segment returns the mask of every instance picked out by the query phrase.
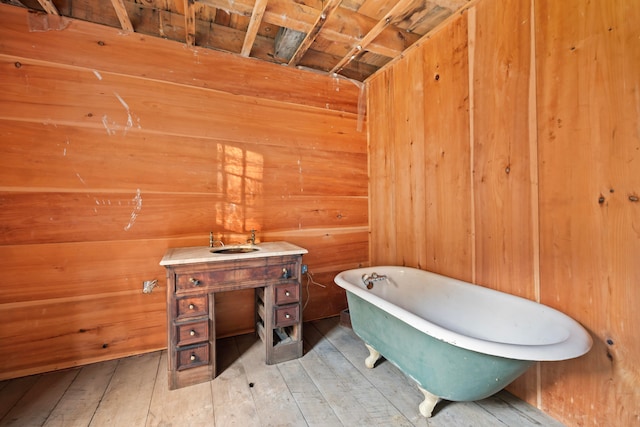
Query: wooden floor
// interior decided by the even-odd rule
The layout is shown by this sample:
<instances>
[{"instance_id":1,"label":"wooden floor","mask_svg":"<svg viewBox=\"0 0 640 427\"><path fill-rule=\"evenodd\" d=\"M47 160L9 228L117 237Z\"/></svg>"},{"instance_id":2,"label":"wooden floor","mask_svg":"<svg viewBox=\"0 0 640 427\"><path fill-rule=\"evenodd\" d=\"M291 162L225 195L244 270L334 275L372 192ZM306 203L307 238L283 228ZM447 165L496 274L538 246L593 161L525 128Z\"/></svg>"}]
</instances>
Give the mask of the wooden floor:
<instances>
[{"instance_id":1,"label":"wooden floor","mask_svg":"<svg viewBox=\"0 0 640 427\"><path fill-rule=\"evenodd\" d=\"M369 353L352 331L339 325L338 317L304 324L305 354L301 359L272 366L265 365L262 343L249 335L222 340L218 342L219 363L223 370L214 381L173 391L167 389L166 352L158 352L51 373L0 382L0 426L228 426L475 426L562 426L558 422L505 392L479 402L439 402L431 419L419 416L418 407L423 395L392 363L382 361L372 370L364 368L364 359Z\"/></svg>"}]
</instances>

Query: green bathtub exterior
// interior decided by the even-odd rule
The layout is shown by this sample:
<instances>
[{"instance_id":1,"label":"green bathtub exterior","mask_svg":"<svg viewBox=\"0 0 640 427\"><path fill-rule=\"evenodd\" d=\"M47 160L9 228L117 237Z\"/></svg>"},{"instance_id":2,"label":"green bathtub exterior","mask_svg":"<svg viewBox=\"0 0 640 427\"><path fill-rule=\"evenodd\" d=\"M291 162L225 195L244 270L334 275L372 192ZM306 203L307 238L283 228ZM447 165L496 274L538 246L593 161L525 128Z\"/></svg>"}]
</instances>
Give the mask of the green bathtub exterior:
<instances>
[{"instance_id":1,"label":"green bathtub exterior","mask_svg":"<svg viewBox=\"0 0 640 427\"><path fill-rule=\"evenodd\" d=\"M354 294L347 292L349 311L354 332L369 345L430 393L447 400L458 401L471 401L483 399L501 390L527 370L535 362L524 360L518 360L489 355L461 348L434 338L418 330Z\"/></svg>"}]
</instances>

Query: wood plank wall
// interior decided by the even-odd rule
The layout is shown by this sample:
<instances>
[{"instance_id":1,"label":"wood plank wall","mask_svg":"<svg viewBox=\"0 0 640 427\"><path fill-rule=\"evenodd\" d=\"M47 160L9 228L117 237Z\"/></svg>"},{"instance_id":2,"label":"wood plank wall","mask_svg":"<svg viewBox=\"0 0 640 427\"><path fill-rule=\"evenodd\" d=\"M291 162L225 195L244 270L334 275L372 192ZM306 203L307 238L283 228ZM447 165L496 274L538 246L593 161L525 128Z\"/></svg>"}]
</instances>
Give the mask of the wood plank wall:
<instances>
[{"instance_id":1,"label":"wood plank wall","mask_svg":"<svg viewBox=\"0 0 640 427\"><path fill-rule=\"evenodd\" d=\"M12 6L0 5L0 262L3 279L0 284L0 379L8 378L166 348L165 271L158 263L168 247L208 245L210 229L226 243L245 241L253 227L260 241L286 240L310 250L304 260L318 285L304 283L305 321L337 314L347 305L343 292L331 280L338 271L368 264L368 193L366 127L358 120L360 87L352 82L196 48L77 21L59 21ZM239 291L216 298L218 336L241 333L253 329L252 293ZM142 281L159 279L159 286L150 294L142 294Z\"/></svg>"},{"instance_id":2,"label":"wood plank wall","mask_svg":"<svg viewBox=\"0 0 640 427\"><path fill-rule=\"evenodd\" d=\"M370 167L371 265L389 263L416 266L526 297L560 309L582 323L593 335L595 345L587 356L569 361L539 363L509 389L570 426L631 425L640 424L640 339L634 326L640 324L640 271L637 267L640 251L640 59L640 3L629 0L614 0L606 2L533 0L479 1L465 13L449 21L403 58L368 80Z\"/></svg>"}]
</instances>

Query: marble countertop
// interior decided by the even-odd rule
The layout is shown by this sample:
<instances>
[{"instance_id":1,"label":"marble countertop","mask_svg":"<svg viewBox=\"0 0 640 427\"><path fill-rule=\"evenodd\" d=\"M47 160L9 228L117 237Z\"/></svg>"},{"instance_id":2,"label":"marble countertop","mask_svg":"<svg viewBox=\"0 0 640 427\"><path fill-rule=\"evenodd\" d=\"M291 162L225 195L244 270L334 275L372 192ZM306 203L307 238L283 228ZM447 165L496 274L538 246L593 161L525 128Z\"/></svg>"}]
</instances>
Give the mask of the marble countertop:
<instances>
[{"instance_id":1,"label":"marble countertop","mask_svg":"<svg viewBox=\"0 0 640 427\"><path fill-rule=\"evenodd\" d=\"M305 254L309 252L305 249L284 241L276 242L263 242L252 246L259 250L247 253L229 253L225 254L219 253L212 253L211 249L220 249L206 246L173 248L168 249L161 261L160 265L165 266L209 262L224 261L259 258L274 256L279 256ZM231 248L240 246L245 247L250 245L229 245L224 248Z\"/></svg>"}]
</instances>

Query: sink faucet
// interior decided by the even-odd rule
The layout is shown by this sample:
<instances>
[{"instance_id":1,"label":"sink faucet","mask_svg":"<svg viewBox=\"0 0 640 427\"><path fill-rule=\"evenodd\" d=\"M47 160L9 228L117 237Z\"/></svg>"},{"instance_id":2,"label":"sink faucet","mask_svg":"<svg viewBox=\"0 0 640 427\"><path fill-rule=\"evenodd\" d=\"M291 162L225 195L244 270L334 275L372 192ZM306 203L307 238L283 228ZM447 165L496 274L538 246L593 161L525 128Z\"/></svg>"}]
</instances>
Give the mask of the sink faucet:
<instances>
[{"instance_id":1,"label":"sink faucet","mask_svg":"<svg viewBox=\"0 0 640 427\"><path fill-rule=\"evenodd\" d=\"M374 282L383 281L388 279L386 275L379 275L375 272L374 271L371 275L367 274L366 273L362 275L362 280L365 285L366 285L367 289L372 289L373 287Z\"/></svg>"},{"instance_id":2,"label":"sink faucet","mask_svg":"<svg viewBox=\"0 0 640 427\"><path fill-rule=\"evenodd\" d=\"M214 232L210 231L209 242L209 247L213 248L218 242L221 247L225 246L223 245L225 244L221 241L223 240L214 240L213 233Z\"/></svg>"},{"instance_id":3,"label":"sink faucet","mask_svg":"<svg viewBox=\"0 0 640 427\"><path fill-rule=\"evenodd\" d=\"M253 245L255 245L255 240L256 236L255 234L256 230L254 229L251 230L251 235L249 239L247 239L247 243L249 243Z\"/></svg>"}]
</instances>

